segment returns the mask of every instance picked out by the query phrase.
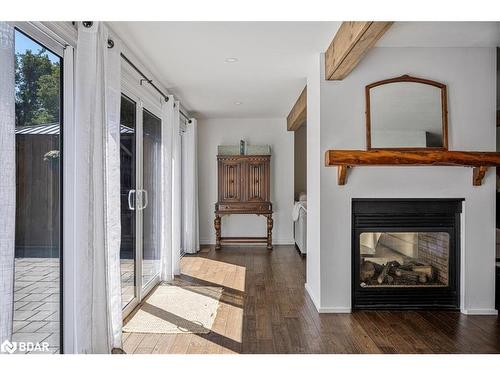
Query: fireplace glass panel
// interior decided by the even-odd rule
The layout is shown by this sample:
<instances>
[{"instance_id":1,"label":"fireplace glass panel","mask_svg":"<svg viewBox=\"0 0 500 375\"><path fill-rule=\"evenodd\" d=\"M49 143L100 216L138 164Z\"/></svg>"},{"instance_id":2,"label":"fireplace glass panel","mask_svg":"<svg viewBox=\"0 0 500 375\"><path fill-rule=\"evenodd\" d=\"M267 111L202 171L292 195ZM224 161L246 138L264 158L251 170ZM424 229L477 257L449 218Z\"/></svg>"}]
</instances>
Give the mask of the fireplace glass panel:
<instances>
[{"instance_id":1,"label":"fireplace glass panel","mask_svg":"<svg viewBox=\"0 0 500 375\"><path fill-rule=\"evenodd\" d=\"M365 232L360 234L360 271L359 278L361 287L447 287L449 282L449 262L450 240L448 232Z\"/></svg>"}]
</instances>

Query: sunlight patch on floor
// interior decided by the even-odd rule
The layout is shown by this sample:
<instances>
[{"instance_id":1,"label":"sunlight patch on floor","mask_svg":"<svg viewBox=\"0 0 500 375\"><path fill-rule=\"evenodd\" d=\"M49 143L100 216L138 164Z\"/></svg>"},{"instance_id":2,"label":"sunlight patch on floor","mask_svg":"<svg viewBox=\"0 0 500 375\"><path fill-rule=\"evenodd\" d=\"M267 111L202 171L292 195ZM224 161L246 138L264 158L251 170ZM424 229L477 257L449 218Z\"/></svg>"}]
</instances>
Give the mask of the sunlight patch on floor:
<instances>
[{"instance_id":1,"label":"sunlight patch on floor","mask_svg":"<svg viewBox=\"0 0 500 375\"><path fill-rule=\"evenodd\" d=\"M204 334L209 333L215 320L220 298L222 293L222 288L218 287L198 286L184 286L170 285L170 283L158 286L141 307L127 323L123 328L124 332L167 334L194 333Z\"/></svg>"},{"instance_id":2,"label":"sunlight patch on floor","mask_svg":"<svg viewBox=\"0 0 500 375\"><path fill-rule=\"evenodd\" d=\"M202 257L184 257L181 261L181 274L216 285L231 289L226 291L221 299L217 313L216 318L212 327L212 331L236 343L242 343L243 317L243 297L239 295L235 296L232 292L236 291L241 292L245 292L245 285L246 269L245 267Z\"/></svg>"},{"instance_id":3,"label":"sunlight patch on floor","mask_svg":"<svg viewBox=\"0 0 500 375\"><path fill-rule=\"evenodd\" d=\"M246 271L245 267L201 257L183 257L181 260L181 274L224 287L230 288L238 291L245 292L245 281Z\"/></svg>"}]
</instances>

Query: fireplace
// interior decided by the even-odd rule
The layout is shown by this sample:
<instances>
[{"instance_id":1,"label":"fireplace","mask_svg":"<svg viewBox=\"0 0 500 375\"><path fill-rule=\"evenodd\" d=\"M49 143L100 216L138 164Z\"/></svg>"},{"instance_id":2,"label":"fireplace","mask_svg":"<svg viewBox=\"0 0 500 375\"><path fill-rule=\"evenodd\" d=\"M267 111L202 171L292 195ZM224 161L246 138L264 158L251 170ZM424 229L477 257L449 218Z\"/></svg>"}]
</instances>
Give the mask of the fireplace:
<instances>
[{"instance_id":1,"label":"fireplace","mask_svg":"<svg viewBox=\"0 0 500 375\"><path fill-rule=\"evenodd\" d=\"M354 309L459 309L460 238L460 217L463 199L352 199L352 305Z\"/></svg>"}]
</instances>

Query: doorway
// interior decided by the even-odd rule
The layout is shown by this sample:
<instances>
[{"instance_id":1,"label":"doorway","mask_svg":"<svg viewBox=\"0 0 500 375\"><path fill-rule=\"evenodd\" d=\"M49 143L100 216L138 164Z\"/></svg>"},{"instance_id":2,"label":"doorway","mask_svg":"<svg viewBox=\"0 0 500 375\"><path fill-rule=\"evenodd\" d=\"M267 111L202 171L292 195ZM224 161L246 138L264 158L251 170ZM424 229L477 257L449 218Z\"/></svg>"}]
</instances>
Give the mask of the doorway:
<instances>
[{"instance_id":1,"label":"doorway","mask_svg":"<svg viewBox=\"0 0 500 375\"><path fill-rule=\"evenodd\" d=\"M307 249L307 178L307 124L304 122L301 126L294 131L294 213L293 217L294 223L294 240L297 248L302 255L306 255Z\"/></svg>"}]
</instances>

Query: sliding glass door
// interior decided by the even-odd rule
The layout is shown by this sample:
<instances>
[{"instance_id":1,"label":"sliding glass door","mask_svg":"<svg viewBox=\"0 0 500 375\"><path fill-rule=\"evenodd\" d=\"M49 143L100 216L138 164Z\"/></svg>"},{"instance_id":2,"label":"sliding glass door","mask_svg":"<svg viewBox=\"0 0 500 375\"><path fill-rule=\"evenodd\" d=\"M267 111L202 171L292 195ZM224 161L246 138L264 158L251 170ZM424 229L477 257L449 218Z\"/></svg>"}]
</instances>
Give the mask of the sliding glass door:
<instances>
[{"instance_id":1,"label":"sliding glass door","mask_svg":"<svg viewBox=\"0 0 500 375\"><path fill-rule=\"evenodd\" d=\"M32 353L57 353L61 352L61 257L62 253L61 228L61 211L62 129L61 117L62 85L61 81L63 62L62 57L20 31L16 29L15 34L16 69L15 74L15 99L16 183L15 258L13 333L12 341L31 343L25 351Z\"/></svg>"},{"instance_id":2,"label":"sliding glass door","mask_svg":"<svg viewBox=\"0 0 500 375\"><path fill-rule=\"evenodd\" d=\"M122 297L122 308L125 308L135 300L137 296L136 289L136 226L136 169L136 121L137 103L126 96L122 95L121 102L120 141L120 165L121 171L120 176L121 189L120 193L121 199L121 242L120 255L121 275Z\"/></svg>"},{"instance_id":3,"label":"sliding glass door","mask_svg":"<svg viewBox=\"0 0 500 375\"><path fill-rule=\"evenodd\" d=\"M143 218L142 241L143 248L142 255L142 284L145 289L159 274L160 268L161 212L160 213L161 203L160 199L161 185L161 120L157 117L147 110L143 110L143 166L142 170L143 180L143 188L141 193Z\"/></svg>"},{"instance_id":4,"label":"sliding glass door","mask_svg":"<svg viewBox=\"0 0 500 375\"><path fill-rule=\"evenodd\" d=\"M121 104L121 236L121 264L122 306L126 316L158 281L160 269L161 209L161 127L162 123L158 113L154 114L154 106L144 109L143 100L129 92L128 95L122 95Z\"/></svg>"}]
</instances>

